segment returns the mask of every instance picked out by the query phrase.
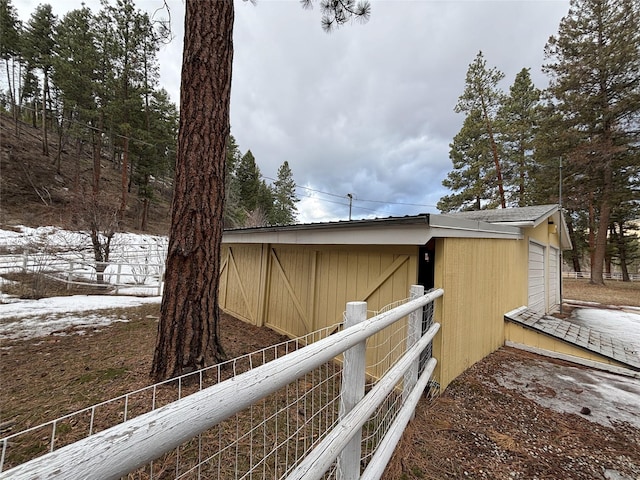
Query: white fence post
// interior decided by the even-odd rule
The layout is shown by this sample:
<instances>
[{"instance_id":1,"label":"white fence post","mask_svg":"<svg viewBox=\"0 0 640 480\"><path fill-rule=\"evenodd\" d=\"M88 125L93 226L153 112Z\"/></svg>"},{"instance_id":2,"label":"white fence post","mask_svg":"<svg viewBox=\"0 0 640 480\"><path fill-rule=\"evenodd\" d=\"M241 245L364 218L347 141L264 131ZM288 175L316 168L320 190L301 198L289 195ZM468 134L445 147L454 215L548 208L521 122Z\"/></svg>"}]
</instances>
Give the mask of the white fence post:
<instances>
[{"instance_id":1,"label":"white fence post","mask_svg":"<svg viewBox=\"0 0 640 480\"><path fill-rule=\"evenodd\" d=\"M67 273L67 284L66 289L69 290L71 289L71 285L73 277L73 273L74 263L75 262L71 261L69 263L69 269Z\"/></svg>"},{"instance_id":2,"label":"white fence post","mask_svg":"<svg viewBox=\"0 0 640 480\"><path fill-rule=\"evenodd\" d=\"M344 418L358 403L364 397L365 383L366 355L366 340L352 347L344 352L344 362L340 402L339 418ZM337 479L342 480L357 480L360 476L361 442L361 428L351 439L338 457ZM344 328L347 329L366 320L367 302L348 302L347 307Z\"/></svg>"},{"instance_id":3,"label":"white fence post","mask_svg":"<svg viewBox=\"0 0 640 480\"><path fill-rule=\"evenodd\" d=\"M162 264L160 264L158 274L158 287L157 292L158 296L162 295L162 291L164 275L164 268Z\"/></svg>"},{"instance_id":4,"label":"white fence post","mask_svg":"<svg viewBox=\"0 0 640 480\"><path fill-rule=\"evenodd\" d=\"M422 332L422 325L423 309L419 308L411 313L408 318L407 335L406 349L407 351L420 339ZM404 375L403 388L403 402L405 402L413 389L418 379L419 363L419 359L416 359ZM424 286L420 285L412 285L410 289L410 299L412 300L424 295Z\"/></svg>"},{"instance_id":5,"label":"white fence post","mask_svg":"<svg viewBox=\"0 0 640 480\"><path fill-rule=\"evenodd\" d=\"M121 263L118 263L116 279L116 285L115 294L117 295L119 292L119 287L121 279L121 275L122 265Z\"/></svg>"},{"instance_id":6,"label":"white fence post","mask_svg":"<svg viewBox=\"0 0 640 480\"><path fill-rule=\"evenodd\" d=\"M28 257L28 253L27 249L24 249L23 252L23 256L22 267L23 273L26 273L27 271Z\"/></svg>"}]
</instances>

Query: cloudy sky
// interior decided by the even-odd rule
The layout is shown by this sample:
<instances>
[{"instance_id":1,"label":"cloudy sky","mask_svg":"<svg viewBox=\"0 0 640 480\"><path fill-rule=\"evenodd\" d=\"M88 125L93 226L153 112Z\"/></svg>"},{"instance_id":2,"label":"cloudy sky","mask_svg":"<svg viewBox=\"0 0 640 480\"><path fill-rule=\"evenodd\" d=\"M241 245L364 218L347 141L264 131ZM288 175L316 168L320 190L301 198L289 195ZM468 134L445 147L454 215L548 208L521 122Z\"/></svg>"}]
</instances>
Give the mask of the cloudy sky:
<instances>
[{"instance_id":1,"label":"cloudy sky","mask_svg":"<svg viewBox=\"0 0 640 480\"><path fill-rule=\"evenodd\" d=\"M276 177L278 167L287 160L299 187L299 221L308 222L347 219L349 215L349 194L353 195L353 219L436 212L436 202L447 192L441 183L451 168L447 147L460 128L465 117L452 111L464 87L467 68L481 49L489 67L496 67L506 74L502 86L506 92L521 68L529 68L536 87L545 88L548 80L541 71L544 46L550 35L556 35L560 20L568 12L569 0L491 1L371 0L372 14L368 24L349 24L327 35L321 28L319 8L305 11L297 0L258 0L254 3L236 0L231 118L231 129L243 153L250 148L266 180ZM152 14L166 3L171 13L174 40L160 51L161 84L177 103L179 96L184 10L183 0L137 0L136 5ZM66 11L80 7L81 0L50 0L55 14L62 17ZM35 0L13 0L20 16L26 20L39 2ZM98 0L84 0L95 13L99 8ZM166 18L166 9L156 14Z\"/></svg>"}]
</instances>

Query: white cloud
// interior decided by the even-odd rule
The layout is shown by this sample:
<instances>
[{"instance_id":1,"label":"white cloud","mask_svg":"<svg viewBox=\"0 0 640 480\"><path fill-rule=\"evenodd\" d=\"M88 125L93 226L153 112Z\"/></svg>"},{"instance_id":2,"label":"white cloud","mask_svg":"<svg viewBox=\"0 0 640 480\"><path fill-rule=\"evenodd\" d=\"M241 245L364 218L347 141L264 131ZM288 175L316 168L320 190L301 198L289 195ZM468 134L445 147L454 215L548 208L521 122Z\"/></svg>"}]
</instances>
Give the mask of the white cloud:
<instances>
[{"instance_id":1,"label":"white cloud","mask_svg":"<svg viewBox=\"0 0 640 480\"><path fill-rule=\"evenodd\" d=\"M481 49L489 65L502 70L506 76L502 87L507 90L521 68L530 67L533 81L541 89L547 82L541 72L543 49L548 37L557 33L559 21L568 12L568 1L409 1L373 0L371 20L366 24L347 25L328 35L321 30L319 9L308 11L301 8L299 2L258 0L257 4L236 2L231 120L232 132L243 151L251 149L264 176L275 177L280 164L288 160L297 183L341 195L352 191L362 198L384 201L435 205L445 191L441 183L451 167L447 147L462 125L463 117L452 111L464 87L466 69ZM176 39L160 52L162 83L176 102L179 98L181 45L184 10L183 0L168 0ZM300 218L348 218L348 208L315 198L313 206L303 199ZM435 207L381 206L378 215L416 213L427 210L434 212ZM25 19L36 6L36 0L26 0L16 7ZM137 5L151 13L164 3L158 0L138 0ZM81 0L66 0L63 5L54 5L55 14L80 6ZM100 8L97 0L86 0L95 12ZM358 214L367 215L374 212L362 210Z\"/></svg>"}]
</instances>

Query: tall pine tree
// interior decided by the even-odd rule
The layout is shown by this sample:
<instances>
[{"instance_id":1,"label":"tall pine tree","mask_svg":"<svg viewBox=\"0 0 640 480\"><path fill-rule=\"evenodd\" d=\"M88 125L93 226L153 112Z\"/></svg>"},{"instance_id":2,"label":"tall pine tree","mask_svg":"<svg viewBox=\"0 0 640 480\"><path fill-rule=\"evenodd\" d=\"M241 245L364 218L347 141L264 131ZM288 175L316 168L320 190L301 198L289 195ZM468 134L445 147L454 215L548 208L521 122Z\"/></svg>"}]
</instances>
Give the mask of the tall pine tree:
<instances>
[{"instance_id":1,"label":"tall pine tree","mask_svg":"<svg viewBox=\"0 0 640 480\"><path fill-rule=\"evenodd\" d=\"M27 58L28 63L33 67L40 69L43 75L42 80L42 153L47 156L49 155L48 143L48 126L47 117L49 93L49 77L52 69L54 48L55 43L54 35L57 19L53 12L50 4L40 4L31 16L27 24L24 40L24 53Z\"/></svg>"},{"instance_id":2,"label":"tall pine tree","mask_svg":"<svg viewBox=\"0 0 640 480\"><path fill-rule=\"evenodd\" d=\"M484 124L482 113L479 109L473 109L468 114L464 121L461 129L450 144L450 158L453 164L453 169L441 183L455 193L443 196L438 202L437 207L440 211L447 212L462 210L479 210L488 204L495 207L497 197L495 192L493 179L495 175L490 143Z\"/></svg>"},{"instance_id":3,"label":"tall pine tree","mask_svg":"<svg viewBox=\"0 0 640 480\"><path fill-rule=\"evenodd\" d=\"M504 96L503 92L499 89L498 84L504 77L503 73L495 68L488 68L481 50L467 70L465 88L456 105L455 109L456 113L465 113L469 115L473 112L479 112L484 130L488 138L494 165L495 181L498 192L498 201L502 208L506 208L506 199L504 189L504 183L496 136L496 116Z\"/></svg>"},{"instance_id":4,"label":"tall pine tree","mask_svg":"<svg viewBox=\"0 0 640 480\"><path fill-rule=\"evenodd\" d=\"M295 193L296 187L292 172L287 161L286 161L279 167L276 181L273 183L273 208L270 220L271 225L286 225L295 223L296 219L298 198Z\"/></svg>"},{"instance_id":5,"label":"tall pine tree","mask_svg":"<svg viewBox=\"0 0 640 480\"><path fill-rule=\"evenodd\" d=\"M572 0L568 14L561 22L558 35L550 38L545 50L547 61L544 69L550 77L549 91L552 96L562 122L562 127L573 136L573 145L567 153L566 160L582 177L583 183L589 190L583 201L590 205L594 213L590 228L594 234L592 248L591 283L603 284L603 270L607 246L607 239L612 210L615 206L617 189L629 189L629 178L622 178L630 161L637 165L640 115L640 6L635 0Z\"/></svg>"},{"instance_id":6,"label":"tall pine tree","mask_svg":"<svg viewBox=\"0 0 640 480\"><path fill-rule=\"evenodd\" d=\"M181 91L180 126L176 164L176 177L166 269L166 279L151 376L157 381L198 369L224 358L219 332L218 287L224 212L225 164L227 149L227 139L230 132L229 117L233 46L234 0L209 2L200 0L185 0L185 28ZM357 17L368 18L370 5L365 1L358 3L349 0L337 2L321 2L324 28L328 29ZM304 0L303 5L310 5L312 0Z\"/></svg>"},{"instance_id":7,"label":"tall pine tree","mask_svg":"<svg viewBox=\"0 0 640 480\"><path fill-rule=\"evenodd\" d=\"M0 58L4 61L6 70L10 107L15 120L17 120L17 94L15 86L15 74L14 63L21 57L20 33L22 28L15 7L12 5L10 0L0 0Z\"/></svg>"},{"instance_id":8,"label":"tall pine tree","mask_svg":"<svg viewBox=\"0 0 640 480\"><path fill-rule=\"evenodd\" d=\"M535 168L534 157L534 141L539 122L539 108L541 92L533 85L528 68L523 68L516 76L508 94L504 99L498 113L498 121L500 125L501 135L500 143L505 166L504 179L508 203L522 207L532 203L528 187L532 182L533 172Z\"/></svg>"}]
</instances>

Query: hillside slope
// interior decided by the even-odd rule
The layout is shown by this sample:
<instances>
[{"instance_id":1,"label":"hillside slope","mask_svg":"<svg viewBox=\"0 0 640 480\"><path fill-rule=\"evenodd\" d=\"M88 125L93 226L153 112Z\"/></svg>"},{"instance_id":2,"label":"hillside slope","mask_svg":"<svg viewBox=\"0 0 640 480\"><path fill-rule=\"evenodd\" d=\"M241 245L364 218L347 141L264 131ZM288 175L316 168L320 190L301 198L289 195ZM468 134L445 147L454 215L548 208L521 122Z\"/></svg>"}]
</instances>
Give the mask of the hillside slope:
<instances>
[{"instance_id":1,"label":"hillside slope","mask_svg":"<svg viewBox=\"0 0 640 480\"><path fill-rule=\"evenodd\" d=\"M58 150L57 136L54 131L49 133L49 157L42 154L42 131L20 121L17 127L11 116L3 112L0 116L0 225L25 225L34 227L46 225L54 225L71 229L82 228L75 220L78 206L86 192L91 191L92 164L90 144L78 150L77 143L64 145L60 159L60 174L56 173L56 158ZM154 199L151 205L146 233L168 234L171 192L169 188L154 190ZM121 172L118 166L103 156L100 182L103 193L116 208L120 201ZM129 193L127 210L121 228L125 231L139 231L142 203L137 199L134 185Z\"/></svg>"}]
</instances>

